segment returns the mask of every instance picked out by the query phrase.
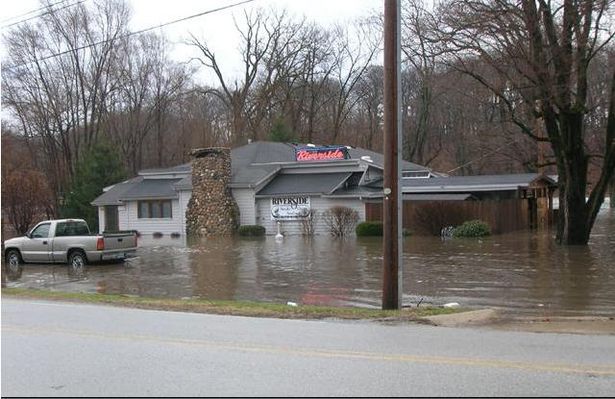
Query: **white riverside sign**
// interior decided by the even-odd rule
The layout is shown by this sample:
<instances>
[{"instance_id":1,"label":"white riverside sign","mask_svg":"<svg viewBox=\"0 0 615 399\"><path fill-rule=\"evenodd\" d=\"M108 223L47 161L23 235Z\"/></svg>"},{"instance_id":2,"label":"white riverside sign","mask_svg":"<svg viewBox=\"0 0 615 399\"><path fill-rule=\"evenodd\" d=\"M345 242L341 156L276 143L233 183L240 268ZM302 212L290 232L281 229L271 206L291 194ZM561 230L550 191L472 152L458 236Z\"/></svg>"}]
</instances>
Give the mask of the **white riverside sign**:
<instances>
[{"instance_id":1,"label":"white riverside sign","mask_svg":"<svg viewBox=\"0 0 615 399\"><path fill-rule=\"evenodd\" d=\"M272 220L300 220L306 218L310 212L310 196L287 196L283 197L271 198L271 212Z\"/></svg>"}]
</instances>

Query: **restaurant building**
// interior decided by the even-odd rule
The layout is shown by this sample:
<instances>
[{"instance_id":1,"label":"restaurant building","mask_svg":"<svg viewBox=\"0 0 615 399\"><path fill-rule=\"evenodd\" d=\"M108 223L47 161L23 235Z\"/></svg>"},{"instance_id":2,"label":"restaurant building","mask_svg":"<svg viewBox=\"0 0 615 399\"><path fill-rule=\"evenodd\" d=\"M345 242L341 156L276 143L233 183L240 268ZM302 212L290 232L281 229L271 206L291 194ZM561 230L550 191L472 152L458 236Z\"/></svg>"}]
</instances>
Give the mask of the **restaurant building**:
<instances>
[{"instance_id":1,"label":"restaurant building","mask_svg":"<svg viewBox=\"0 0 615 399\"><path fill-rule=\"evenodd\" d=\"M240 225L259 225L265 227L267 234L276 234L279 228L283 234L291 235L304 234L309 223L315 234L328 234L328 227L322 217L323 213L335 206L343 206L356 210L360 220L378 220L378 210L382 208L383 155L372 151L344 146L321 146L257 141L234 149L214 148L194 150L192 162L174 167L142 170L136 177L105 188L103 194L91 203L98 208L100 231L135 230L142 234L185 235L187 230L200 235L225 234ZM423 166L403 161L401 167L404 206L408 203L520 200L543 193L549 207L554 183L549 177L533 174L460 177L446 177Z\"/></svg>"}]
</instances>

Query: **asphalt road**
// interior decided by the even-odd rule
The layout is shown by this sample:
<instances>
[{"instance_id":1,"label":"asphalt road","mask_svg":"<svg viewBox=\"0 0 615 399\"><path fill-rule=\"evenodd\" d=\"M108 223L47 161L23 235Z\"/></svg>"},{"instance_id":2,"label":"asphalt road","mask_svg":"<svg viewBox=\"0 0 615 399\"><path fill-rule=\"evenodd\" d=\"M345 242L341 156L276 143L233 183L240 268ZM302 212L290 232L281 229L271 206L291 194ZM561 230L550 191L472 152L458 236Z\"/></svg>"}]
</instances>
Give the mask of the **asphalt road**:
<instances>
[{"instance_id":1,"label":"asphalt road","mask_svg":"<svg viewBox=\"0 0 615 399\"><path fill-rule=\"evenodd\" d=\"M373 322L309 321L267 319L156 311L28 300L2 299L1 396L528 396L610 396L615 394L615 336L548 334L434 327L417 325L385 325Z\"/></svg>"}]
</instances>

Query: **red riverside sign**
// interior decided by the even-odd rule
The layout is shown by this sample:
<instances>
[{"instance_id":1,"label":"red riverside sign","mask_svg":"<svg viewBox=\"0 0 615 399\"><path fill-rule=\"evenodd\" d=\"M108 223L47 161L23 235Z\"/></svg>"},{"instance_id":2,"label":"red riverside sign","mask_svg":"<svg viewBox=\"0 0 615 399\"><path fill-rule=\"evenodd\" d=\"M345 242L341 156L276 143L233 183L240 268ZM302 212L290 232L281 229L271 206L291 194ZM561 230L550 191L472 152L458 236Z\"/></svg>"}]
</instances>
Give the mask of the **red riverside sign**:
<instances>
[{"instance_id":1,"label":"red riverside sign","mask_svg":"<svg viewBox=\"0 0 615 399\"><path fill-rule=\"evenodd\" d=\"M340 160L347 159L348 155L346 147L309 147L305 148L300 148L296 150L296 161L309 161L332 160Z\"/></svg>"}]
</instances>

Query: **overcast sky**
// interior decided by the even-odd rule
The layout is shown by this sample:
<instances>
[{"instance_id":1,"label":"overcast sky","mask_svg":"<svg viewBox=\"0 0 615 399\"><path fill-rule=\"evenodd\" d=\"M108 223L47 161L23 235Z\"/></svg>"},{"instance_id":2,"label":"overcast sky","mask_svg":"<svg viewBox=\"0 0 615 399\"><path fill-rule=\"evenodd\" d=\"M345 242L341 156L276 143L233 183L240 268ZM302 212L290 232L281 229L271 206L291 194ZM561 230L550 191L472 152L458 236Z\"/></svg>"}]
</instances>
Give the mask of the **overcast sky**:
<instances>
[{"instance_id":1,"label":"overcast sky","mask_svg":"<svg viewBox=\"0 0 615 399\"><path fill-rule=\"evenodd\" d=\"M204 38L214 50L224 71L230 75L237 73L239 62L238 48L239 40L233 21L233 15L241 15L243 10L262 7L266 8L287 9L291 15L304 16L326 26L337 23L343 23L368 15L374 10L383 9L383 0L256 0L251 3L178 23L162 28L162 30L172 42L176 43L173 57L178 61L184 61L197 54L191 47L181 44L190 32L200 38ZM128 0L133 9L132 30L139 30L223 6L239 2L241 0ZM17 18L12 18L40 8L38 0L3 1L0 11L2 26L37 15L33 14ZM201 78L212 84L214 79L200 74Z\"/></svg>"}]
</instances>

